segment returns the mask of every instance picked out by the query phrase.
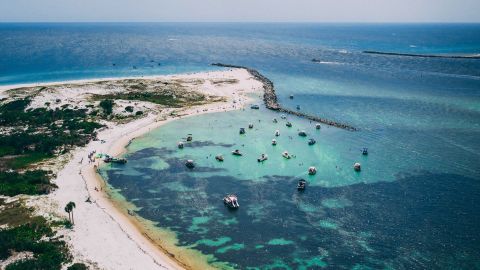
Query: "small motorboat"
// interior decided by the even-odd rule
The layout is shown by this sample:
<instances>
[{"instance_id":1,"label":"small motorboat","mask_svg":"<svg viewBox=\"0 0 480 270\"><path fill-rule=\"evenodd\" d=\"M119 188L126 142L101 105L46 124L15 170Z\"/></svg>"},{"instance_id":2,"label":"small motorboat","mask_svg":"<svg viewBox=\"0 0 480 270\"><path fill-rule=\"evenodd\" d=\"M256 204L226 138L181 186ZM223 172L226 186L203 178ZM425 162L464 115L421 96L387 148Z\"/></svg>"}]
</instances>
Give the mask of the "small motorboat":
<instances>
[{"instance_id":1,"label":"small motorboat","mask_svg":"<svg viewBox=\"0 0 480 270\"><path fill-rule=\"evenodd\" d=\"M290 154L286 151L285 150L282 154L283 157L287 159L290 159L291 158Z\"/></svg>"},{"instance_id":2,"label":"small motorboat","mask_svg":"<svg viewBox=\"0 0 480 270\"><path fill-rule=\"evenodd\" d=\"M355 163L353 167L355 171L359 172L360 170L361 172L361 164L357 162L358 163Z\"/></svg>"},{"instance_id":3,"label":"small motorboat","mask_svg":"<svg viewBox=\"0 0 480 270\"><path fill-rule=\"evenodd\" d=\"M240 134L245 134L245 128L240 128L239 133Z\"/></svg>"},{"instance_id":4,"label":"small motorboat","mask_svg":"<svg viewBox=\"0 0 480 270\"><path fill-rule=\"evenodd\" d=\"M120 164L125 164L127 163L127 159L123 158L112 158L111 157L110 162Z\"/></svg>"},{"instance_id":5,"label":"small motorboat","mask_svg":"<svg viewBox=\"0 0 480 270\"><path fill-rule=\"evenodd\" d=\"M313 145L317 142L312 138L310 140L309 138L308 145Z\"/></svg>"},{"instance_id":6,"label":"small motorboat","mask_svg":"<svg viewBox=\"0 0 480 270\"><path fill-rule=\"evenodd\" d=\"M305 190L306 184L306 180L302 179L301 178L298 182L297 186L297 190L301 191Z\"/></svg>"},{"instance_id":7,"label":"small motorboat","mask_svg":"<svg viewBox=\"0 0 480 270\"><path fill-rule=\"evenodd\" d=\"M237 196L233 194L227 194L223 199L224 204L228 207L234 209L240 208L239 207L239 205Z\"/></svg>"},{"instance_id":8,"label":"small motorboat","mask_svg":"<svg viewBox=\"0 0 480 270\"><path fill-rule=\"evenodd\" d=\"M278 122L276 118L274 118L273 121L273 123L277 123Z\"/></svg>"},{"instance_id":9,"label":"small motorboat","mask_svg":"<svg viewBox=\"0 0 480 270\"><path fill-rule=\"evenodd\" d=\"M297 105L296 108L298 110L300 110L300 105Z\"/></svg>"},{"instance_id":10,"label":"small motorboat","mask_svg":"<svg viewBox=\"0 0 480 270\"><path fill-rule=\"evenodd\" d=\"M362 153L362 155L368 155L368 148L363 148Z\"/></svg>"},{"instance_id":11,"label":"small motorboat","mask_svg":"<svg viewBox=\"0 0 480 270\"><path fill-rule=\"evenodd\" d=\"M193 138L192 134L188 134L186 140L188 142L192 141L193 139Z\"/></svg>"},{"instance_id":12,"label":"small motorboat","mask_svg":"<svg viewBox=\"0 0 480 270\"><path fill-rule=\"evenodd\" d=\"M278 136L276 137L280 136L280 131L278 130L275 131L275 136Z\"/></svg>"},{"instance_id":13,"label":"small motorboat","mask_svg":"<svg viewBox=\"0 0 480 270\"><path fill-rule=\"evenodd\" d=\"M223 162L224 161L224 157L222 155L219 155L215 156L215 159L220 162Z\"/></svg>"},{"instance_id":14,"label":"small motorboat","mask_svg":"<svg viewBox=\"0 0 480 270\"><path fill-rule=\"evenodd\" d=\"M259 105L251 105L251 109L259 109Z\"/></svg>"},{"instance_id":15,"label":"small motorboat","mask_svg":"<svg viewBox=\"0 0 480 270\"><path fill-rule=\"evenodd\" d=\"M315 127L317 130L321 129L321 126L318 122L315 126Z\"/></svg>"},{"instance_id":16,"label":"small motorboat","mask_svg":"<svg viewBox=\"0 0 480 270\"><path fill-rule=\"evenodd\" d=\"M289 98L292 99L294 98L294 95L290 95Z\"/></svg>"},{"instance_id":17,"label":"small motorboat","mask_svg":"<svg viewBox=\"0 0 480 270\"><path fill-rule=\"evenodd\" d=\"M261 155L257 160L258 162L262 162L268 159L268 156L265 154L261 154Z\"/></svg>"},{"instance_id":18,"label":"small motorboat","mask_svg":"<svg viewBox=\"0 0 480 270\"><path fill-rule=\"evenodd\" d=\"M286 125L288 127L292 127L292 123L291 122L287 122Z\"/></svg>"},{"instance_id":19,"label":"small motorboat","mask_svg":"<svg viewBox=\"0 0 480 270\"><path fill-rule=\"evenodd\" d=\"M309 175L315 175L317 171L315 167L311 166L313 167L309 167L308 172Z\"/></svg>"},{"instance_id":20,"label":"small motorboat","mask_svg":"<svg viewBox=\"0 0 480 270\"><path fill-rule=\"evenodd\" d=\"M185 162L185 166L188 168L192 169L196 166L195 165L193 160L188 160Z\"/></svg>"},{"instance_id":21,"label":"small motorboat","mask_svg":"<svg viewBox=\"0 0 480 270\"><path fill-rule=\"evenodd\" d=\"M286 119L286 115L282 114L281 117L281 119Z\"/></svg>"},{"instance_id":22,"label":"small motorboat","mask_svg":"<svg viewBox=\"0 0 480 270\"><path fill-rule=\"evenodd\" d=\"M183 149L184 148L184 144L182 141L180 143L179 141L177 145L179 149Z\"/></svg>"},{"instance_id":23,"label":"small motorboat","mask_svg":"<svg viewBox=\"0 0 480 270\"><path fill-rule=\"evenodd\" d=\"M248 126L249 129L252 129L254 126L251 122Z\"/></svg>"},{"instance_id":24,"label":"small motorboat","mask_svg":"<svg viewBox=\"0 0 480 270\"><path fill-rule=\"evenodd\" d=\"M272 144L273 146L277 145L277 143L276 139L272 139Z\"/></svg>"},{"instance_id":25,"label":"small motorboat","mask_svg":"<svg viewBox=\"0 0 480 270\"><path fill-rule=\"evenodd\" d=\"M242 156L243 154L239 151L241 150L235 149L237 150L232 151L232 154L238 156Z\"/></svg>"},{"instance_id":26,"label":"small motorboat","mask_svg":"<svg viewBox=\"0 0 480 270\"><path fill-rule=\"evenodd\" d=\"M303 131L301 131L297 134L302 137L306 137L307 135L307 133L306 132L302 130Z\"/></svg>"}]
</instances>

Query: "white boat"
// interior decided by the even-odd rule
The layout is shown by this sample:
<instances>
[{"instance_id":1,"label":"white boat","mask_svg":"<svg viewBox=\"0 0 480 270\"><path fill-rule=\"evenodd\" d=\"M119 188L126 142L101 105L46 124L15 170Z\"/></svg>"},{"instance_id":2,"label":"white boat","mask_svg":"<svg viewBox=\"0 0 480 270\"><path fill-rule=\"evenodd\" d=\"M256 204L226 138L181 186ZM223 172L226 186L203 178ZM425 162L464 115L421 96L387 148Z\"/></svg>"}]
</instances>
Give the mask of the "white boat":
<instances>
[{"instance_id":1,"label":"white boat","mask_svg":"<svg viewBox=\"0 0 480 270\"><path fill-rule=\"evenodd\" d=\"M280 131L278 130L275 131L275 136L278 136L276 137L280 136Z\"/></svg>"},{"instance_id":2,"label":"white boat","mask_svg":"<svg viewBox=\"0 0 480 270\"><path fill-rule=\"evenodd\" d=\"M357 162L358 163L355 163L353 167L356 172L361 171L361 164Z\"/></svg>"},{"instance_id":3,"label":"white boat","mask_svg":"<svg viewBox=\"0 0 480 270\"><path fill-rule=\"evenodd\" d=\"M284 151L282 154L283 157L287 159L290 159L291 157L287 151Z\"/></svg>"},{"instance_id":4,"label":"white boat","mask_svg":"<svg viewBox=\"0 0 480 270\"><path fill-rule=\"evenodd\" d=\"M223 162L224 161L224 157L222 155L219 155L215 156L215 159L220 162Z\"/></svg>"},{"instance_id":5,"label":"white boat","mask_svg":"<svg viewBox=\"0 0 480 270\"><path fill-rule=\"evenodd\" d=\"M187 160L185 164L186 167L191 169L195 167L194 162L193 160Z\"/></svg>"},{"instance_id":6,"label":"white boat","mask_svg":"<svg viewBox=\"0 0 480 270\"><path fill-rule=\"evenodd\" d=\"M319 130L320 128L321 130L321 126L318 122L315 126L315 128Z\"/></svg>"},{"instance_id":7,"label":"white boat","mask_svg":"<svg viewBox=\"0 0 480 270\"><path fill-rule=\"evenodd\" d=\"M309 166L308 173L310 175L315 175L317 171L315 167L311 166L310 168Z\"/></svg>"},{"instance_id":8,"label":"white boat","mask_svg":"<svg viewBox=\"0 0 480 270\"><path fill-rule=\"evenodd\" d=\"M233 194L227 194L223 199L224 204L228 207L234 209L240 208L239 207L239 205L237 196Z\"/></svg>"},{"instance_id":9,"label":"white boat","mask_svg":"<svg viewBox=\"0 0 480 270\"><path fill-rule=\"evenodd\" d=\"M272 139L272 144L273 146L277 145L277 143L276 139Z\"/></svg>"},{"instance_id":10,"label":"white boat","mask_svg":"<svg viewBox=\"0 0 480 270\"><path fill-rule=\"evenodd\" d=\"M233 151L232 152L233 155L242 156L243 154L237 149Z\"/></svg>"},{"instance_id":11,"label":"white boat","mask_svg":"<svg viewBox=\"0 0 480 270\"><path fill-rule=\"evenodd\" d=\"M265 154L261 154L261 155L257 160L258 162L262 162L268 159L268 156Z\"/></svg>"},{"instance_id":12,"label":"white boat","mask_svg":"<svg viewBox=\"0 0 480 270\"><path fill-rule=\"evenodd\" d=\"M180 143L179 141L177 145L179 149L183 149L184 148L184 144L182 141Z\"/></svg>"}]
</instances>

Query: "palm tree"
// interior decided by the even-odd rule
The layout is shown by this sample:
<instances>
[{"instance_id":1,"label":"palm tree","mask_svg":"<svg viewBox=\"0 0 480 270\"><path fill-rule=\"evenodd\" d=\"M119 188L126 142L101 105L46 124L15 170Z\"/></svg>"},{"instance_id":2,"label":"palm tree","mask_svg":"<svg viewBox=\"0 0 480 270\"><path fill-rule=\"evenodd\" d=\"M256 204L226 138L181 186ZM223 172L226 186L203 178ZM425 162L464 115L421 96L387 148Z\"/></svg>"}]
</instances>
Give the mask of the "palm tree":
<instances>
[{"instance_id":1,"label":"palm tree","mask_svg":"<svg viewBox=\"0 0 480 270\"><path fill-rule=\"evenodd\" d=\"M74 202L70 201L65 207L65 211L69 214L69 219L73 225L74 223L73 210L76 206Z\"/></svg>"}]
</instances>

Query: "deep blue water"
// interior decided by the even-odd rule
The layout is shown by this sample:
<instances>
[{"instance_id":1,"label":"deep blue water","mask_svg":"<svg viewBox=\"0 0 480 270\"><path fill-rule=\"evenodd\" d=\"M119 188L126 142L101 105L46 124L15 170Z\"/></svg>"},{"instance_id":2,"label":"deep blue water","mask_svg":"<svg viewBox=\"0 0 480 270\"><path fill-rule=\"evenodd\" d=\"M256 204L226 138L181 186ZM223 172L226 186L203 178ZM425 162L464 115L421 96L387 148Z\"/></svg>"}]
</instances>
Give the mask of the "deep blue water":
<instances>
[{"instance_id":1,"label":"deep blue water","mask_svg":"<svg viewBox=\"0 0 480 270\"><path fill-rule=\"evenodd\" d=\"M194 174L185 171L182 164L185 157L198 159L213 151L229 151L238 134L223 134L235 120L245 125L252 118L268 122L275 114L262 109L258 112L234 112L223 115L200 116L203 121L181 120L153 133L129 150L127 167L111 168L105 172L111 185L141 208L138 214L176 232L181 245L190 246L238 268L287 269L326 267L334 269L390 268L397 269L479 269L480 223L480 60L407 57L363 54L364 50L411 53L467 55L480 53L480 24L376 25L320 24L0 24L0 84L121 76L177 73L216 69L209 63L220 62L247 66L257 69L274 82L281 103L293 109L298 103L305 112L348 123L361 129L358 133L325 128L317 134L318 148L304 157L322 169L304 194L299 194L291 188L300 173L289 164L274 172L253 166L238 170L227 163L223 167L204 161ZM203 142L181 154L173 152L178 135L170 131L188 128ZM217 199L233 189L240 196L242 208L235 213L227 212ZM364 166L361 174L351 174L350 165L359 159L358 148L369 146L370 155L361 161ZM182 197L201 204L201 209L182 202ZM308 121L293 119L295 125L308 127ZM229 241L218 246L204 239ZM212 130L220 134L206 136Z\"/></svg>"}]
</instances>

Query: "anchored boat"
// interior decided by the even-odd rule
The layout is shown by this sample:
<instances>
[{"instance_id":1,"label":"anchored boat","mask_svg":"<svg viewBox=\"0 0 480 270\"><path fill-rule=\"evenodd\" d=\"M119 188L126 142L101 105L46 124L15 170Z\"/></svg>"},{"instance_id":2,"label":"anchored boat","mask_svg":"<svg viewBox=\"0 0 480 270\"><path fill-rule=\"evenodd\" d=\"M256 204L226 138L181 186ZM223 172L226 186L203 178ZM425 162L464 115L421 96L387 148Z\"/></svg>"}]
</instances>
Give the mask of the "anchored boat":
<instances>
[{"instance_id":1,"label":"anchored boat","mask_svg":"<svg viewBox=\"0 0 480 270\"><path fill-rule=\"evenodd\" d=\"M237 149L233 151L232 150L232 154L238 156L242 156L243 154Z\"/></svg>"},{"instance_id":2,"label":"anchored boat","mask_svg":"<svg viewBox=\"0 0 480 270\"><path fill-rule=\"evenodd\" d=\"M317 142L312 138L310 140L309 138L308 145L313 145Z\"/></svg>"},{"instance_id":3,"label":"anchored boat","mask_svg":"<svg viewBox=\"0 0 480 270\"><path fill-rule=\"evenodd\" d=\"M219 155L215 156L215 159L220 162L223 162L224 161L224 157L222 155Z\"/></svg>"},{"instance_id":4,"label":"anchored boat","mask_svg":"<svg viewBox=\"0 0 480 270\"><path fill-rule=\"evenodd\" d=\"M297 186L297 190L301 191L305 190L306 184L306 180L302 179L301 178L298 182Z\"/></svg>"},{"instance_id":5,"label":"anchored boat","mask_svg":"<svg viewBox=\"0 0 480 270\"><path fill-rule=\"evenodd\" d=\"M251 105L251 109L259 109L259 105Z\"/></svg>"},{"instance_id":6,"label":"anchored boat","mask_svg":"<svg viewBox=\"0 0 480 270\"><path fill-rule=\"evenodd\" d=\"M276 139L272 139L272 144L273 146L277 145L277 143Z\"/></svg>"},{"instance_id":7,"label":"anchored boat","mask_svg":"<svg viewBox=\"0 0 480 270\"><path fill-rule=\"evenodd\" d=\"M321 129L321 126L318 122L315 126L315 127L317 130Z\"/></svg>"},{"instance_id":8,"label":"anchored boat","mask_svg":"<svg viewBox=\"0 0 480 270\"><path fill-rule=\"evenodd\" d=\"M292 123L291 122L287 122L286 125L288 127L292 127Z\"/></svg>"},{"instance_id":9,"label":"anchored boat","mask_svg":"<svg viewBox=\"0 0 480 270\"><path fill-rule=\"evenodd\" d=\"M276 137L280 136L280 131L278 130L275 131L275 136L278 136Z\"/></svg>"},{"instance_id":10,"label":"anchored boat","mask_svg":"<svg viewBox=\"0 0 480 270\"><path fill-rule=\"evenodd\" d=\"M239 133L240 134L245 134L245 129L244 128L240 128Z\"/></svg>"},{"instance_id":11,"label":"anchored boat","mask_svg":"<svg viewBox=\"0 0 480 270\"><path fill-rule=\"evenodd\" d=\"M262 162L268 159L268 156L265 154L261 154L261 155L257 160L258 162Z\"/></svg>"},{"instance_id":12,"label":"anchored boat","mask_svg":"<svg viewBox=\"0 0 480 270\"><path fill-rule=\"evenodd\" d=\"M297 134L302 137L306 137L307 135L307 133L306 132L302 130L303 131L301 131Z\"/></svg>"},{"instance_id":13,"label":"anchored boat","mask_svg":"<svg viewBox=\"0 0 480 270\"><path fill-rule=\"evenodd\" d=\"M315 175L317 171L315 167L311 166L310 168L309 166L308 173L310 175Z\"/></svg>"},{"instance_id":14,"label":"anchored boat","mask_svg":"<svg viewBox=\"0 0 480 270\"><path fill-rule=\"evenodd\" d=\"M287 159L290 159L291 158L290 154L286 151L285 150L282 154L283 157Z\"/></svg>"},{"instance_id":15,"label":"anchored boat","mask_svg":"<svg viewBox=\"0 0 480 270\"><path fill-rule=\"evenodd\" d=\"M180 143L179 141L177 145L179 149L183 149L184 148L184 144L182 141Z\"/></svg>"},{"instance_id":16,"label":"anchored boat","mask_svg":"<svg viewBox=\"0 0 480 270\"><path fill-rule=\"evenodd\" d=\"M227 194L223 199L224 204L228 207L234 209L240 208L239 207L239 205L237 196L234 194Z\"/></svg>"},{"instance_id":17,"label":"anchored boat","mask_svg":"<svg viewBox=\"0 0 480 270\"><path fill-rule=\"evenodd\" d=\"M194 162L192 161L194 160L188 160L185 162L185 166L188 168L193 169L195 166Z\"/></svg>"},{"instance_id":18,"label":"anchored boat","mask_svg":"<svg viewBox=\"0 0 480 270\"><path fill-rule=\"evenodd\" d=\"M188 134L186 140L188 142L192 141L193 139L193 138L192 134Z\"/></svg>"},{"instance_id":19,"label":"anchored boat","mask_svg":"<svg viewBox=\"0 0 480 270\"><path fill-rule=\"evenodd\" d=\"M368 148L363 148L362 153L362 155L368 155Z\"/></svg>"},{"instance_id":20,"label":"anchored boat","mask_svg":"<svg viewBox=\"0 0 480 270\"><path fill-rule=\"evenodd\" d=\"M355 163L353 167L355 171L359 172L360 170L361 172L361 164L357 162L358 163Z\"/></svg>"}]
</instances>

